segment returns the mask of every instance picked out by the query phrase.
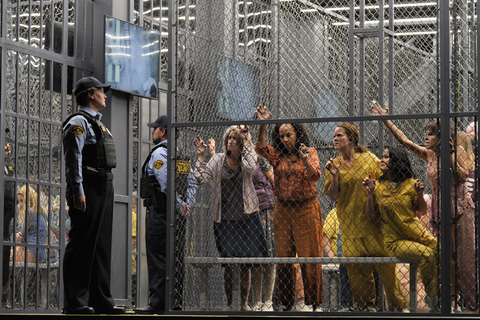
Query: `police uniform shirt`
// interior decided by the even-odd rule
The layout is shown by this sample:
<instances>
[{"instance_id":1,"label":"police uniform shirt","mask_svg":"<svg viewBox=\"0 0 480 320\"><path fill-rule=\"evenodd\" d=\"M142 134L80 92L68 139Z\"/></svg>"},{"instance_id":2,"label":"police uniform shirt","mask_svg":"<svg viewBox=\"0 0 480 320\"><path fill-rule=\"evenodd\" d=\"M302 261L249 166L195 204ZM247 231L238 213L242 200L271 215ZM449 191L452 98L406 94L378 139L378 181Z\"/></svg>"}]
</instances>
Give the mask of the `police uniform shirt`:
<instances>
[{"instance_id":1,"label":"police uniform shirt","mask_svg":"<svg viewBox=\"0 0 480 320\"><path fill-rule=\"evenodd\" d=\"M86 119L84 116L78 115L71 118L64 128L63 133L63 143L67 177L67 197L84 195L82 168L82 151L85 145L96 144L96 136L92 126ZM87 107L81 106L78 111L83 111L91 115L101 121L102 114L98 113Z\"/></svg>"},{"instance_id":2,"label":"police uniform shirt","mask_svg":"<svg viewBox=\"0 0 480 320\"><path fill-rule=\"evenodd\" d=\"M161 191L165 194L167 194L167 147L158 147L153 153L149 161L147 168L147 176L155 176L157 180L160 185ZM186 203L191 206L193 206L195 199L195 195L197 187L196 182L192 171L188 176L188 181L187 183L188 187ZM183 206L184 203L177 195L176 200L176 204L177 210L180 210ZM160 143L167 145L167 140L165 140Z\"/></svg>"}]
</instances>

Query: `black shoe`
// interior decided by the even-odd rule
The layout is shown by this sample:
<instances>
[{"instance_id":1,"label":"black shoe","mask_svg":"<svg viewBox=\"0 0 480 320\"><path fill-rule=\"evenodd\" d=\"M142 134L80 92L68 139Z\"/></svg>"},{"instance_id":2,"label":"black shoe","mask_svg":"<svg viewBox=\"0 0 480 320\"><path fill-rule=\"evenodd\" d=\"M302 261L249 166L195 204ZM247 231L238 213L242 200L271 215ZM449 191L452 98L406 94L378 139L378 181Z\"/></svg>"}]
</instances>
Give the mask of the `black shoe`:
<instances>
[{"instance_id":1,"label":"black shoe","mask_svg":"<svg viewBox=\"0 0 480 320\"><path fill-rule=\"evenodd\" d=\"M91 314L95 313L95 311L92 307L88 306L80 306L82 307L70 308L64 308L63 310L63 314Z\"/></svg>"},{"instance_id":2,"label":"black shoe","mask_svg":"<svg viewBox=\"0 0 480 320\"><path fill-rule=\"evenodd\" d=\"M108 309L95 309L95 313L98 314L125 314L125 308L123 307L118 306L114 306Z\"/></svg>"},{"instance_id":3,"label":"black shoe","mask_svg":"<svg viewBox=\"0 0 480 320\"><path fill-rule=\"evenodd\" d=\"M165 312L166 311L149 305L147 307L143 308L139 308L135 309L135 313L138 314L164 314Z\"/></svg>"}]
</instances>

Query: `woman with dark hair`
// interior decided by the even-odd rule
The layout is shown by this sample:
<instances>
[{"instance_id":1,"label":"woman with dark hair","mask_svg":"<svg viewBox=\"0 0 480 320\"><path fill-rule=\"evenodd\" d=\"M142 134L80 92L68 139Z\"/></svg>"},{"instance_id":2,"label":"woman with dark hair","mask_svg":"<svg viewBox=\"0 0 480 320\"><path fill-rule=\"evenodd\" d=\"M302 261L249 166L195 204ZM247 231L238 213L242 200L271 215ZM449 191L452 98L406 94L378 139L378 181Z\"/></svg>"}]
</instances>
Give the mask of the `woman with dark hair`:
<instances>
[{"instance_id":1,"label":"woman with dark hair","mask_svg":"<svg viewBox=\"0 0 480 320\"><path fill-rule=\"evenodd\" d=\"M459 146L455 147L452 137L450 139L450 158L450 162L446 168L452 172L450 191L452 208L451 212L452 228L451 236L454 247L452 251L456 251L458 271L457 275L459 284L465 299L465 313L478 313L478 281L476 277L475 256L475 206L466 187L466 183L469 173L467 162L467 155L463 147ZM428 163L427 176L431 186L433 199L432 203L433 217L439 222L440 210L437 206L439 202L440 190L439 180L441 167L440 158L440 122L429 122L425 127L426 136L425 147L418 145L412 141L389 120L382 120L396 140L417 156ZM369 108L373 115L389 115L388 108L384 109L376 102Z\"/></svg>"},{"instance_id":2,"label":"woman with dark hair","mask_svg":"<svg viewBox=\"0 0 480 320\"><path fill-rule=\"evenodd\" d=\"M360 135L358 130L353 124L343 123L337 126L334 131L334 149L341 153L339 157L332 159L326 164L327 174L323 192L333 201L337 202L337 211L342 239L342 248L345 257L365 257L386 256L379 220L369 220L365 214L365 205L367 201L367 193L362 183L365 177L379 178L381 174L379 159L364 146L360 144ZM386 296L392 308L398 312L407 311L407 304L400 288L397 269L395 264L346 264L354 298L359 311L375 312L375 285L373 271L374 266L385 287Z\"/></svg>"},{"instance_id":3,"label":"woman with dark hair","mask_svg":"<svg viewBox=\"0 0 480 320\"><path fill-rule=\"evenodd\" d=\"M427 293L426 302L432 312L439 312L437 301L437 265L436 261L437 249L437 241L421 223L417 216L417 211L423 215L427 214L427 205L423 197L424 187L420 180L415 180L412 167L406 151L402 148L390 146L386 148L382 155L380 165L383 175L376 181L369 176L363 182L368 194L365 213L370 220L382 220L382 232L387 250L393 256L403 258L420 259L420 273Z\"/></svg>"},{"instance_id":4,"label":"woman with dark hair","mask_svg":"<svg viewBox=\"0 0 480 320\"><path fill-rule=\"evenodd\" d=\"M310 147L310 140L303 124L293 123L276 124L272 132L272 145L268 145L266 139L266 123L260 126L255 150L269 161L274 168L275 184L274 188L277 201L274 207L275 242L278 257L323 257L323 229L320 204L317 198L318 192L315 183L320 179L321 171L317 152L315 148ZM307 305L313 305L314 310L321 311L320 305L323 299L323 276L321 264L301 264L302 275L305 295L295 302L295 274L293 265L280 264L277 268L278 290L279 301L287 310L306 311L312 311ZM256 114L260 120L270 119L272 115L265 106L258 106Z\"/></svg>"}]
</instances>

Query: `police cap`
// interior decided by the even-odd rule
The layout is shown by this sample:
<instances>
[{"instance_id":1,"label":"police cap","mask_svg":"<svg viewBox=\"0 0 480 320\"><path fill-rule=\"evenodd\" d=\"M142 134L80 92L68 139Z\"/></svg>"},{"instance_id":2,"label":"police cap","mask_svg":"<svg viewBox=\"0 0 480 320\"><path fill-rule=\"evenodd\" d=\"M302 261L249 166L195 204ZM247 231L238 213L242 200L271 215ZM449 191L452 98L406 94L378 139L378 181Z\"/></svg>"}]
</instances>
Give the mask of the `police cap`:
<instances>
[{"instance_id":1,"label":"police cap","mask_svg":"<svg viewBox=\"0 0 480 320\"><path fill-rule=\"evenodd\" d=\"M167 115L163 115L159 117L153 122L151 122L147 123L147 126L153 128L159 127L166 128L167 128L168 120L168 119Z\"/></svg>"},{"instance_id":2,"label":"police cap","mask_svg":"<svg viewBox=\"0 0 480 320\"><path fill-rule=\"evenodd\" d=\"M76 97L87 90L94 87L97 88L103 88L105 93L106 92L110 89L110 85L104 84L103 84L97 79L93 77L82 77L76 84L74 89L74 93Z\"/></svg>"}]
</instances>

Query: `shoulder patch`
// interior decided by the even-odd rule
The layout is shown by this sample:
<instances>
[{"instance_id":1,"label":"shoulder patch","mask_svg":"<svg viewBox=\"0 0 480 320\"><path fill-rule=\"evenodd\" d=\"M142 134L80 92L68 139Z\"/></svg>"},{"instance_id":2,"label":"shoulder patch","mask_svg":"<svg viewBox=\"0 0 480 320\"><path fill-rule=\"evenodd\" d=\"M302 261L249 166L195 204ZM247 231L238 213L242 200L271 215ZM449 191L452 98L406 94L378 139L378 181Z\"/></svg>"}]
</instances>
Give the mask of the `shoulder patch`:
<instances>
[{"instance_id":1,"label":"shoulder patch","mask_svg":"<svg viewBox=\"0 0 480 320\"><path fill-rule=\"evenodd\" d=\"M85 131L83 127L79 125L74 125L71 130L71 134L72 133L77 136L83 135Z\"/></svg>"},{"instance_id":2,"label":"shoulder patch","mask_svg":"<svg viewBox=\"0 0 480 320\"><path fill-rule=\"evenodd\" d=\"M158 170L159 169L163 167L164 163L162 160L157 160L156 162L155 160L153 167Z\"/></svg>"},{"instance_id":3,"label":"shoulder patch","mask_svg":"<svg viewBox=\"0 0 480 320\"><path fill-rule=\"evenodd\" d=\"M177 160L176 163L177 168L176 169L176 173L179 174L190 174L191 166L191 162L182 160Z\"/></svg>"}]
</instances>

